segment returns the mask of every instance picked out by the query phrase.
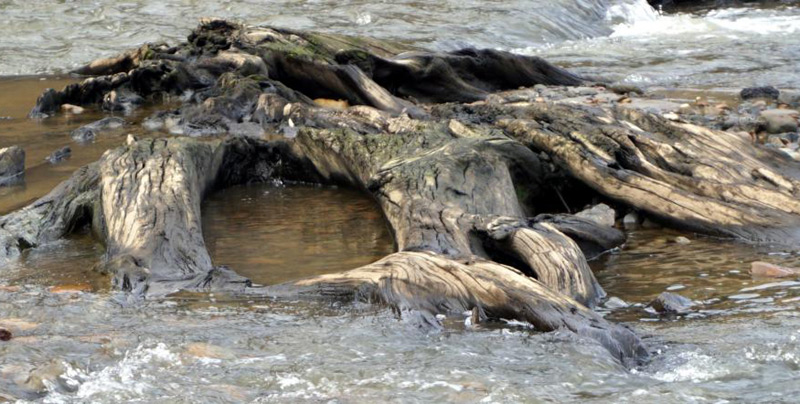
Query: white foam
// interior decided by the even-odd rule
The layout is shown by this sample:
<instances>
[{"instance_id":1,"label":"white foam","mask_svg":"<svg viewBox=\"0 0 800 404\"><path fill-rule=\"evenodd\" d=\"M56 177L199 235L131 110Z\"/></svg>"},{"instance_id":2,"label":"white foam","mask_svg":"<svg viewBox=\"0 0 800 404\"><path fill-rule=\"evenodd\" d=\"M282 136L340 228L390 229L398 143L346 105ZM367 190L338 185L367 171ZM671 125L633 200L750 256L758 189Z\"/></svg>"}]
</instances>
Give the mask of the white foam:
<instances>
[{"instance_id":1,"label":"white foam","mask_svg":"<svg viewBox=\"0 0 800 404\"><path fill-rule=\"evenodd\" d=\"M683 363L667 371L658 372L653 375L655 379L666 382L681 382L690 381L696 383L718 378L726 375L730 372L719 364L710 356L696 352L684 352L678 355L678 359Z\"/></svg>"},{"instance_id":2,"label":"white foam","mask_svg":"<svg viewBox=\"0 0 800 404\"><path fill-rule=\"evenodd\" d=\"M66 372L60 376L68 386L79 386L74 396L80 399L90 399L97 396L110 397L121 400L131 396L143 396L161 382L147 370L154 365L167 368L182 364L178 355L170 351L164 343L145 343L140 345L135 349L126 353L122 360L115 364L94 372L87 372L73 367L65 363ZM51 390L51 394L46 397L44 401L48 403L61 403L70 401L66 395Z\"/></svg>"},{"instance_id":3,"label":"white foam","mask_svg":"<svg viewBox=\"0 0 800 404\"><path fill-rule=\"evenodd\" d=\"M607 18L615 23L611 37L616 38L633 38L638 37L649 38L654 36L663 37L691 34L696 35L698 39L724 36L733 39L739 38L739 34L782 35L793 35L800 32L800 9L790 8L779 11L762 10L756 11L746 8L738 8L713 11L703 16L688 14L682 14L660 15L654 10L647 12L638 4L626 4L611 7Z\"/></svg>"}]
</instances>

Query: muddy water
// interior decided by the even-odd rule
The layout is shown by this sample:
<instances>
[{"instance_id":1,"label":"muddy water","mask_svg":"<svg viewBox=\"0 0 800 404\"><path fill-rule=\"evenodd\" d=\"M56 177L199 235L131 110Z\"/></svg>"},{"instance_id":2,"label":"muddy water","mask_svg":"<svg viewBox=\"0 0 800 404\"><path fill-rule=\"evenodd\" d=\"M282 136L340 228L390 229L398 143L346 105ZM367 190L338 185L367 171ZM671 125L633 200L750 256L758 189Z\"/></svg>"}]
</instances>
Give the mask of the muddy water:
<instances>
[{"instance_id":1,"label":"muddy water","mask_svg":"<svg viewBox=\"0 0 800 404\"><path fill-rule=\"evenodd\" d=\"M100 135L92 142L79 144L71 139L70 132L76 128L107 116L98 111L88 107L81 115L61 114L42 120L27 119L27 115L44 89L51 88L61 89L75 79L52 77L0 77L0 116L6 119L0 119L0 147L20 145L26 151L26 163L25 184L13 187L0 188L0 215L7 212L45 194L57 184L70 176L74 170L98 159L107 149L120 145L124 142L126 134L133 133L139 136L153 136L134 127L126 128ZM46 157L56 150L68 145L72 151L71 157L57 164L51 164L45 161ZM128 116L122 117L132 124L138 122L152 111L146 107Z\"/></svg>"},{"instance_id":2,"label":"muddy water","mask_svg":"<svg viewBox=\"0 0 800 404\"><path fill-rule=\"evenodd\" d=\"M686 246L671 242L678 234L656 230L634 230L626 247L594 264L597 274L609 293L633 305L606 315L626 323L644 338L654 358L636 369L623 369L597 343L565 333L539 334L524 324L497 324L466 330L461 317L450 318L444 331L426 332L387 311L358 306L332 307L307 303L278 303L270 301L232 301L221 295L186 294L168 299L131 304L124 295L113 293L53 293L38 285L0 289L0 326L12 329L17 338L0 344L0 397L53 403L188 402L546 402L604 403L609 402L794 402L800 391L800 287L797 282L754 279L745 274L748 262L756 259L795 264L799 259L775 251L684 234L693 241ZM682 317L660 317L647 311L642 304L668 288L698 301L695 312ZM228 247L245 255L264 246L263 235ZM327 209L328 200L313 197L305 201L308 210ZM276 220L263 215L249 216L248 228ZM218 198L217 203L238 201L249 189ZM302 248L305 242L299 237L294 248ZM320 218L320 225L331 222L331 218Z\"/></svg>"},{"instance_id":3,"label":"muddy water","mask_svg":"<svg viewBox=\"0 0 800 404\"><path fill-rule=\"evenodd\" d=\"M539 334L524 324L499 324L467 330L459 317L449 319L443 332L426 332L387 311L364 307L232 300L222 295L186 294L161 300L134 303L107 289L108 281L90 270L103 251L86 233L26 252L20 261L0 268L0 326L12 330L16 338L0 344L0 400L63 403L166 402L598 402L796 402L800 394L800 286L797 279L753 279L746 273L750 262L758 260L798 266L800 259L794 252L658 230L635 229L624 248L592 264L605 291L631 305L604 314L635 329L653 353L652 361L636 369L624 369L594 342L563 333ZM496 47L543 56L581 72L644 85L662 86L727 87L726 91L756 83L798 88L797 51L798 9L795 2L763 2L756 6L661 15L643 6L643 1L561 0L554 2L401 2L395 6L359 1L272 2L270 8L247 0L215 2L21 2L13 0L0 3L0 74L53 73L148 40L183 38L197 16L216 15L263 23L405 39L436 50L471 45ZM216 263L228 265L264 284L365 264L392 250L392 242L378 212L369 200L342 189L258 186L233 188L212 196L204 205L204 234ZM0 145L21 144L28 154L26 185L0 189L0 214L40 196L78 167L94 160L107 148L122 143L126 132L111 134L85 146L69 139L70 130L101 117L95 112L34 121L23 119L43 87L62 87L69 79L0 80L0 117ZM668 289L697 301L689 315L662 318L644 307L654 297ZM63 145L72 145L73 158L55 166L42 162L46 155ZM692 240L687 246L673 242L679 234ZM149 111L125 118L135 123ZM68 291L89 287L93 293Z\"/></svg>"},{"instance_id":4,"label":"muddy water","mask_svg":"<svg viewBox=\"0 0 800 404\"><path fill-rule=\"evenodd\" d=\"M303 185L264 184L233 187L211 196L203 205L203 229L207 247L215 264L228 266L259 284L274 284L313 275L343 271L373 262L392 252L393 242L380 211L372 200L353 190Z\"/></svg>"},{"instance_id":5,"label":"muddy water","mask_svg":"<svg viewBox=\"0 0 800 404\"><path fill-rule=\"evenodd\" d=\"M0 400L63 403L140 401L145 402L375 402L631 402L792 402L800 393L800 279L753 279L746 273L750 262L759 260L800 267L800 257L795 252L655 229L630 229L627 246L591 264L607 293L630 304L614 311L599 308L608 318L626 323L645 339L654 359L635 370L622 368L597 343L565 333L538 334L527 324L498 323L467 330L460 315L447 320L444 331L420 331L412 319L400 318L385 310L368 307L232 299L223 295L182 294L155 301L131 302L129 297L108 290L109 281L90 270L102 256L103 248L85 232L26 252L20 260L0 268L0 326L11 330L16 338L0 344ZM369 263L394 250L390 235L374 202L352 190L285 184L238 186L211 195L203 206L204 235L215 263L229 266L265 285L316 274L338 271ZM104 149L121 143L124 133L101 136L95 144L79 145L69 140L69 130L100 117L96 113L38 121L23 119L28 109L44 83L38 80L0 83L27 101L17 103L0 96L4 111L14 119L0 121L0 140L26 147L29 171L26 185L0 191L0 205L6 210L44 193L76 167L98 158ZM645 306L653 298L667 289L695 300L695 310L683 316L660 317ZM38 162L50 151L65 144L73 145L73 158L58 166ZM691 244L676 244L678 235L691 239ZM134 122L147 114L146 110L128 119Z\"/></svg>"}]
</instances>

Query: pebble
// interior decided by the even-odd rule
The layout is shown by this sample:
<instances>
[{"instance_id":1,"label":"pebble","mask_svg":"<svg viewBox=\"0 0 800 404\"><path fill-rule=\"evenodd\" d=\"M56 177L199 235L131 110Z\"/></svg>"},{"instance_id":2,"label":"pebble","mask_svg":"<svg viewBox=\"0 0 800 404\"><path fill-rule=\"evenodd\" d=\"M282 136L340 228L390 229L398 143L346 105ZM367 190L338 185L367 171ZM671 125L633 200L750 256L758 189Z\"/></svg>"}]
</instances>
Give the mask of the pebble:
<instances>
[{"instance_id":1,"label":"pebble","mask_svg":"<svg viewBox=\"0 0 800 404\"><path fill-rule=\"evenodd\" d=\"M800 269L788 268L764 262L757 261L752 263L751 262L750 274L754 276L765 277L780 278L785 277L800 276Z\"/></svg>"},{"instance_id":2,"label":"pebble","mask_svg":"<svg viewBox=\"0 0 800 404\"><path fill-rule=\"evenodd\" d=\"M631 212L624 216L623 220L623 224L624 224L626 228L629 227L633 227L638 225L640 220L639 219L639 215L635 212Z\"/></svg>"},{"instance_id":3,"label":"pebble","mask_svg":"<svg viewBox=\"0 0 800 404\"><path fill-rule=\"evenodd\" d=\"M629 304L623 300L617 297L611 297L604 303L604 307L611 310L616 309L624 308L629 306Z\"/></svg>"},{"instance_id":4,"label":"pebble","mask_svg":"<svg viewBox=\"0 0 800 404\"><path fill-rule=\"evenodd\" d=\"M759 119L767 133L772 134L780 134L788 132L796 132L798 129L798 117L800 117L800 113L796 110L784 109L773 109L769 110L761 111Z\"/></svg>"},{"instance_id":5,"label":"pebble","mask_svg":"<svg viewBox=\"0 0 800 404\"><path fill-rule=\"evenodd\" d=\"M21 179L21 174L24 174L25 156L25 152L20 146L11 146L0 149L0 185L16 183Z\"/></svg>"},{"instance_id":6,"label":"pebble","mask_svg":"<svg viewBox=\"0 0 800 404\"><path fill-rule=\"evenodd\" d=\"M674 238L675 243L682 245L686 245L691 244L691 242L688 238L681 236Z\"/></svg>"},{"instance_id":7,"label":"pebble","mask_svg":"<svg viewBox=\"0 0 800 404\"><path fill-rule=\"evenodd\" d=\"M680 295L668 292L663 292L648 305L657 312L664 314L679 314L688 312L693 303L690 299Z\"/></svg>"},{"instance_id":8,"label":"pebble","mask_svg":"<svg viewBox=\"0 0 800 404\"><path fill-rule=\"evenodd\" d=\"M800 104L800 91L796 90L784 90L780 92L778 100L782 103L791 105L795 105Z\"/></svg>"},{"instance_id":9,"label":"pebble","mask_svg":"<svg viewBox=\"0 0 800 404\"><path fill-rule=\"evenodd\" d=\"M61 106L61 110L67 113L73 114L76 115L82 114L85 110L85 109L79 106L74 105L70 104L62 104Z\"/></svg>"},{"instance_id":10,"label":"pebble","mask_svg":"<svg viewBox=\"0 0 800 404\"><path fill-rule=\"evenodd\" d=\"M0 341L8 341L12 339L12 332L7 329L0 327Z\"/></svg>"}]
</instances>

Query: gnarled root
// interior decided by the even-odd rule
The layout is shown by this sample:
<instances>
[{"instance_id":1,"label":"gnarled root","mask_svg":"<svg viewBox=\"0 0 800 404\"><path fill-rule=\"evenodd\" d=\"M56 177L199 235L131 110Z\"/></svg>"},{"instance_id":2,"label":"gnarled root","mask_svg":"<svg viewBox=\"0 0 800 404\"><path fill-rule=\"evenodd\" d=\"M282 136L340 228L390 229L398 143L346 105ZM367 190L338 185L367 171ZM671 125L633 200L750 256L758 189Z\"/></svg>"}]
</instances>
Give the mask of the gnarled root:
<instances>
[{"instance_id":1,"label":"gnarled root","mask_svg":"<svg viewBox=\"0 0 800 404\"><path fill-rule=\"evenodd\" d=\"M598 196L639 210L677 226L754 241L794 241L800 226L797 165L757 149L745 139L635 110L541 102L535 89L498 92L536 84L579 85L582 80L541 60L495 51L422 52L389 42L261 27L246 27L220 20L207 20L184 43L173 48L155 45L88 66L83 72L107 74L43 95L31 115L52 114L60 103L99 104L119 93L158 101L182 94L187 102L164 119L177 122L172 133L228 135L244 127L286 134L285 140L273 142L233 137L221 142L178 139L143 140L108 152L99 162L86 167L35 204L0 218L1 255L11 258L21 250L65 235L77 226L90 223L108 250L100 269L112 274L118 288L157 295L178 289L246 289L248 281L212 263L200 231L200 202L207 192L237 183L283 179L341 184L365 191L377 200L393 232L399 252L373 264L341 274L326 275L269 288L256 293L362 298L433 313L479 309L485 316L526 320L541 330L566 329L599 339L617 358L645 356L640 341L626 329L609 324L589 310L604 294L586 263L586 256L621 245L625 237L617 230L552 210L559 183L580 184L587 190L576 205ZM453 102L449 104L424 105L419 102ZM768 158L785 165L781 171Z\"/></svg>"},{"instance_id":2,"label":"gnarled root","mask_svg":"<svg viewBox=\"0 0 800 404\"><path fill-rule=\"evenodd\" d=\"M539 331L567 330L598 340L616 357L623 361L646 357L647 353L637 336L625 327L612 324L577 302L551 289L513 268L479 258L458 260L430 252L398 252L367 266L338 274L324 275L270 288L269 292L278 295L283 294L317 296L339 299L358 299L366 301L387 303L401 309L419 310L431 313L460 314L476 307L484 317L499 319L517 319L529 322Z\"/></svg>"}]
</instances>

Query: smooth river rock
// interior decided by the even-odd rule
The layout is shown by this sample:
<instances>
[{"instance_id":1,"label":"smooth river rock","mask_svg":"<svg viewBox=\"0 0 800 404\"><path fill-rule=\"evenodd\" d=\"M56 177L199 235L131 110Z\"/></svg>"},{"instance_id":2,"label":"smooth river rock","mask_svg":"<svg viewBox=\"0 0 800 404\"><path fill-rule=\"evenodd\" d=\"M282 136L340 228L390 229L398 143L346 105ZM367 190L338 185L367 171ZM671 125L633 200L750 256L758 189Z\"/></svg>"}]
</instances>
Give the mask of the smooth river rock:
<instances>
[{"instance_id":1,"label":"smooth river rock","mask_svg":"<svg viewBox=\"0 0 800 404\"><path fill-rule=\"evenodd\" d=\"M800 269L784 267L764 262L752 262L750 271L751 275L755 276L764 277L780 278L785 277L795 277L800 276Z\"/></svg>"},{"instance_id":2,"label":"smooth river rock","mask_svg":"<svg viewBox=\"0 0 800 404\"><path fill-rule=\"evenodd\" d=\"M688 312L693 303L690 299L680 295L668 292L663 292L648 305L661 314L679 314Z\"/></svg>"},{"instance_id":3,"label":"smooth river rock","mask_svg":"<svg viewBox=\"0 0 800 404\"><path fill-rule=\"evenodd\" d=\"M771 134L780 134L790 132L796 132L798 129L798 117L800 117L800 113L796 110L786 109L773 109L760 112L760 120L765 130Z\"/></svg>"},{"instance_id":4,"label":"smooth river rock","mask_svg":"<svg viewBox=\"0 0 800 404\"><path fill-rule=\"evenodd\" d=\"M11 185L15 184L21 181L24 173L25 161L25 152L20 146L11 146L0 149L0 186Z\"/></svg>"}]
</instances>

